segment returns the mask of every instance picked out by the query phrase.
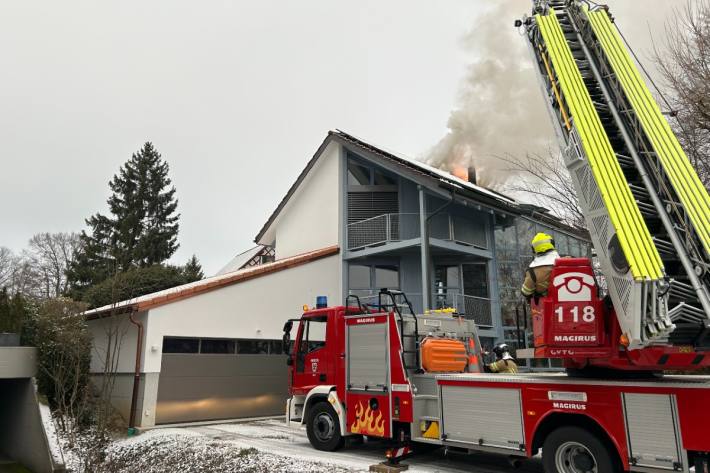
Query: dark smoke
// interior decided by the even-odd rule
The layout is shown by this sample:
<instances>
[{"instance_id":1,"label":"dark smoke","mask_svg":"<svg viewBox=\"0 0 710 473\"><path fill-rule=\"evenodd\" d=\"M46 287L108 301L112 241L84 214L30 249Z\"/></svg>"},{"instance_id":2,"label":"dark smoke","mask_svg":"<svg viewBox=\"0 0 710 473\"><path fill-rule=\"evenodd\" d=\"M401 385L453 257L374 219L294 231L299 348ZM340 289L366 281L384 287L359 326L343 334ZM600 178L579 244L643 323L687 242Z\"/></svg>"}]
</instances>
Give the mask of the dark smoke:
<instances>
[{"instance_id":1,"label":"dark smoke","mask_svg":"<svg viewBox=\"0 0 710 473\"><path fill-rule=\"evenodd\" d=\"M526 153L548 155L550 151L557 152L558 146L525 38L513 26L513 21L530 12L532 4L531 0L496 0L487 4L495 4L473 20L474 25L464 38L464 46L476 59L469 67L458 94L458 107L452 111L447 124L449 131L429 152L424 159L427 163L451 172L458 168L476 167L479 183L487 187L504 189L509 181L517 176L509 170L511 164L496 157L508 155L524 157ZM683 6L686 0L648 0L641 2L609 0L608 3L617 19L620 27L653 75L655 70L648 54L651 47L651 34L658 45L665 40L664 22L674 9Z\"/></svg>"},{"instance_id":2,"label":"dark smoke","mask_svg":"<svg viewBox=\"0 0 710 473\"><path fill-rule=\"evenodd\" d=\"M553 133L525 40L513 26L513 22L527 11L530 1L495 1L495 6L476 18L474 28L465 36L464 45L477 58L469 67L459 93L458 108L451 112L448 122L449 131L430 151L426 159L429 164L453 172L455 168L476 167L479 184L489 187L501 187L507 179L509 164L495 157L507 154L519 155L529 152L543 153L550 146Z\"/></svg>"}]
</instances>

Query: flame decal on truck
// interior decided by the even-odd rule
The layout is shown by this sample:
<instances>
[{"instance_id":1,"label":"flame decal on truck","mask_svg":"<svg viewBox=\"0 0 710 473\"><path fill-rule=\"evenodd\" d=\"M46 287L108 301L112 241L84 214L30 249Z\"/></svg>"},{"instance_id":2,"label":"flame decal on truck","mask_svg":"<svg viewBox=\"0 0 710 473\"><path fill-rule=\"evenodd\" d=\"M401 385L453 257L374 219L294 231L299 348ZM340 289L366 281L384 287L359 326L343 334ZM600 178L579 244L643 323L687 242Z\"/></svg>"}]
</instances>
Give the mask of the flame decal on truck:
<instances>
[{"instance_id":1,"label":"flame decal on truck","mask_svg":"<svg viewBox=\"0 0 710 473\"><path fill-rule=\"evenodd\" d=\"M380 411L375 418L374 412L369 406L365 408L361 400L357 405L355 411L355 419L350 428L351 432L365 435L380 436L380 437L384 436L385 429L384 426L385 422Z\"/></svg>"}]
</instances>

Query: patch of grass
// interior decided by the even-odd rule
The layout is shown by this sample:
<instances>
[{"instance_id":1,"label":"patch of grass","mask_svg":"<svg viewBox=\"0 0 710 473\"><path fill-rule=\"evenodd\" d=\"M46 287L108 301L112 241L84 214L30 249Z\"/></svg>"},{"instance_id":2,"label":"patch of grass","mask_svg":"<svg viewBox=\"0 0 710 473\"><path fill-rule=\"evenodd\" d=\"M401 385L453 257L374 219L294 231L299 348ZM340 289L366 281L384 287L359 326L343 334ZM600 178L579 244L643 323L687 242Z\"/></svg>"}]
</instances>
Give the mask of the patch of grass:
<instances>
[{"instance_id":1,"label":"patch of grass","mask_svg":"<svg viewBox=\"0 0 710 473\"><path fill-rule=\"evenodd\" d=\"M258 454L259 451L255 448L251 447L250 448L240 449L240 450L237 455L242 458L245 457Z\"/></svg>"}]
</instances>

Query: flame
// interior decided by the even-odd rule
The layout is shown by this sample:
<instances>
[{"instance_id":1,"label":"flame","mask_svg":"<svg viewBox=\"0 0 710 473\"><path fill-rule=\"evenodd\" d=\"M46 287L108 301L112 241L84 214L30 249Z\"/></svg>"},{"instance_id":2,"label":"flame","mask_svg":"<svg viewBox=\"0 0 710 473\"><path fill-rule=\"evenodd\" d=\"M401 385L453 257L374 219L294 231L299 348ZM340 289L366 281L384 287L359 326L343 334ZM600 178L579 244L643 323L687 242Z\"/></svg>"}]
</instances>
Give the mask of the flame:
<instances>
[{"instance_id":1,"label":"flame","mask_svg":"<svg viewBox=\"0 0 710 473\"><path fill-rule=\"evenodd\" d=\"M374 413L368 404L366 410L361 400L357 405L355 411L355 419L350 428L351 432L366 435L370 435L382 437L384 436L384 426L385 422L381 412L375 417Z\"/></svg>"},{"instance_id":2,"label":"flame","mask_svg":"<svg viewBox=\"0 0 710 473\"><path fill-rule=\"evenodd\" d=\"M467 168L459 166L455 166L452 170L452 174L457 177L463 180L468 181L469 177L469 172Z\"/></svg>"}]
</instances>

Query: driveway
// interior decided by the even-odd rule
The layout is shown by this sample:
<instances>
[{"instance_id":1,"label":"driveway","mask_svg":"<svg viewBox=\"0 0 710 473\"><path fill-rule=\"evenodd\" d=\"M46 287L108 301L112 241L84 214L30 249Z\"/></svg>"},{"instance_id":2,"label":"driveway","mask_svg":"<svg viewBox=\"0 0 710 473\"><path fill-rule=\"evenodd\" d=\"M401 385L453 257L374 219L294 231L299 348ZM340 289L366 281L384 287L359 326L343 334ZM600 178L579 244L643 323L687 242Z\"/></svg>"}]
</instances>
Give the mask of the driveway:
<instances>
[{"instance_id":1,"label":"driveway","mask_svg":"<svg viewBox=\"0 0 710 473\"><path fill-rule=\"evenodd\" d=\"M255 449L264 454L263 461L268 462L275 458L281 459L280 464L291 462L293 468L281 471L332 471L336 469L342 471L367 471L370 465L384 461L384 446L377 442L365 442L334 453L317 451L310 446L305 431L288 428L282 420L270 420L204 425L152 430L139 436L134 440L147 439L157 436L165 437L188 436L192 444L207 443L213 446L233 446L236 450ZM507 456L479 453L467 455L451 453L447 454L441 449L435 452L415 456L405 461L410 467L409 471L427 473L439 472L444 473L500 473L509 472L532 473L543 473L543 468L538 460L525 461L521 468L511 468ZM279 468L276 464L271 468Z\"/></svg>"}]
</instances>

